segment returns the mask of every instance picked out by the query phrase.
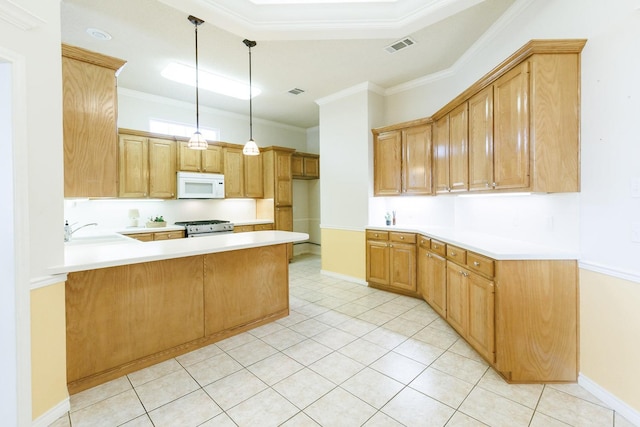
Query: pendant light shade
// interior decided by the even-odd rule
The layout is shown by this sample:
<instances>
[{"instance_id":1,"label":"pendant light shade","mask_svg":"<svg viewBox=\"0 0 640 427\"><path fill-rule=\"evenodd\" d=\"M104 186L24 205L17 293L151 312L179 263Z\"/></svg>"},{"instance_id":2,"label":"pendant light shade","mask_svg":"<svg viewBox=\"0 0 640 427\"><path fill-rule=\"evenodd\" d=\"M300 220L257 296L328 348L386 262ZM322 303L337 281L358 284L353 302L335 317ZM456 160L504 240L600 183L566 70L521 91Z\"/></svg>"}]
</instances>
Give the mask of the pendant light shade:
<instances>
[{"instance_id":1,"label":"pendant light shade","mask_svg":"<svg viewBox=\"0 0 640 427\"><path fill-rule=\"evenodd\" d=\"M204 21L194 16L190 15L188 19L195 27L195 53L196 75L196 131L187 143L187 147L191 149L205 150L208 146L207 142L200 132L199 125L199 89L198 80L199 76L198 57L198 26L205 22Z\"/></svg>"},{"instance_id":2,"label":"pendant light shade","mask_svg":"<svg viewBox=\"0 0 640 427\"><path fill-rule=\"evenodd\" d=\"M252 156L256 156L260 154L259 148L253 139L252 132L252 79L251 48L256 46L257 42L246 39L244 39L243 42L249 49L249 96L250 118L250 137L244 146L243 151L244 155Z\"/></svg>"}]
</instances>

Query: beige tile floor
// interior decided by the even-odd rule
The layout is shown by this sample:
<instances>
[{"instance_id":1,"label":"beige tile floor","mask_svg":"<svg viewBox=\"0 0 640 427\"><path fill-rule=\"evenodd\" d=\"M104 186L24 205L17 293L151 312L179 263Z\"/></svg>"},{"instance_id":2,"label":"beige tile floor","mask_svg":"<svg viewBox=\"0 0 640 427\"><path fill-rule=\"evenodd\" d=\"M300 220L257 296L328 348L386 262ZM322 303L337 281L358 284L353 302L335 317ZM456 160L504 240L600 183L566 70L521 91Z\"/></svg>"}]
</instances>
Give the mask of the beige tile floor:
<instances>
[{"instance_id":1,"label":"beige tile floor","mask_svg":"<svg viewBox=\"0 0 640 427\"><path fill-rule=\"evenodd\" d=\"M320 274L320 259L316 256L297 256L290 265L290 315L275 322L120 378L72 396L70 413L56 421L52 426L172 426L348 426L519 426L546 427L565 426L624 427L632 425L576 384L554 385L508 385L423 301L376 290Z\"/></svg>"}]
</instances>

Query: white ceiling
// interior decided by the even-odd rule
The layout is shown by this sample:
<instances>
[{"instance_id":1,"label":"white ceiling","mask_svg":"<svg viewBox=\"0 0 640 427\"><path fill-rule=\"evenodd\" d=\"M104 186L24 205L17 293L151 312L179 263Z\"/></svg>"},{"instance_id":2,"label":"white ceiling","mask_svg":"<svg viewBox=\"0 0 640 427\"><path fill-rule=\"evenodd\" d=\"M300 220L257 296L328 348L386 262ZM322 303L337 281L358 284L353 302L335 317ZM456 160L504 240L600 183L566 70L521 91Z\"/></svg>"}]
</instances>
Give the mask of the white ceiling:
<instances>
[{"instance_id":1,"label":"white ceiling","mask_svg":"<svg viewBox=\"0 0 640 427\"><path fill-rule=\"evenodd\" d=\"M159 73L170 61L195 65L194 26L186 19L190 13L206 21L198 28L199 68L248 83L248 49L241 41L246 38L258 41L252 51L252 83L263 92L253 100L254 117L305 128L319 125L317 100L366 81L388 88L449 68L516 0L390 0L338 2L334 0L61 0L62 41L129 61L118 78L119 87L193 103L195 99L195 89L163 79ZM248 115L248 102L200 91L200 105ZM406 35L415 40L417 44L392 54L383 49ZM88 35L86 29L92 27L111 33L111 41L98 40ZM295 96L287 92L294 88L304 89L304 93Z\"/></svg>"}]
</instances>

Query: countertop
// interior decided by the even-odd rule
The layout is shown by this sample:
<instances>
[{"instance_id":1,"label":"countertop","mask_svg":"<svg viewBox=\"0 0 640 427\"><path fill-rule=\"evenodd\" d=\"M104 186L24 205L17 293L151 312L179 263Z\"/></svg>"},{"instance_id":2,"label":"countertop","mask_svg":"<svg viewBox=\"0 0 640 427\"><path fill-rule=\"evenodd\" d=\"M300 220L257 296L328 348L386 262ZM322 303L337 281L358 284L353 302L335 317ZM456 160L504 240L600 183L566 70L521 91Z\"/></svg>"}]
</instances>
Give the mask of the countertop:
<instances>
[{"instance_id":1,"label":"countertop","mask_svg":"<svg viewBox=\"0 0 640 427\"><path fill-rule=\"evenodd\" d=\"M579 260L579 253L556 247L497 237L485 234L457 230L452 228L427 227L419 225L393 226L376 225L368 225L366 229L372 229L386 231L392 231L418 233L445 243L457 246L497 260Z\"/></svg>"},{"instance_id":2,"label":"countertop","mask_svg":"<svg viewBox=\"0 0 640 427\"><path fill-rule=\"evenodd\" d=\"M77 241L70 244L65 244L64 264L49 268L50 274L58 274L131 264L212 253L302 241L308 240L309 236L305 233L269 230L263 231L214 235L202 237L143 242L113 233L106 233L99 235L94 235L96 239L94 244L89 237L86 244ZM112 240L107 240L110 236L114 236Z\"/></svg>"}]
</instances>

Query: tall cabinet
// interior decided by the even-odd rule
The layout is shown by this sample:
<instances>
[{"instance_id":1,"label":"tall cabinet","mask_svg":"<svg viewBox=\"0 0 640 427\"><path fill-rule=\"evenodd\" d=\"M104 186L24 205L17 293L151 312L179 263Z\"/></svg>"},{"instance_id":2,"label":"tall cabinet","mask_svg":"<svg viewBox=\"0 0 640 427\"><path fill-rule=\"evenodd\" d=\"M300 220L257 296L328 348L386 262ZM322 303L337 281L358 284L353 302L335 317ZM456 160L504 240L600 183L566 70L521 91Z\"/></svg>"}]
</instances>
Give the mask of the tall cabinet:
<instances>
[{"instance_id":1,"label":"tall cabinet","mask_svg":"<svg viewBox=\"0 0 640 427\"><path fill-rule=\"evenodd\" d=\"M256 200L257 217L264 219L273 219L276 230L293 231L293 188L292 165L292 155L295 150L288 148L275 146L260 149L263 161L264 181L264 198ZM288 254L290 260L293 256L293 243L288 243Z\"/></svg>"},{"instance_id":2,"label":"tall cabinet","mask_svg":"<svg viewBox=\"0 0 640 427\"><path fill-rule=\"evenodd\" d=\"M80 48L63 44L62 52L64 164L64 197L118 197L118 170L117 99L117 74L126 62L119 59L99 54Z\"/></svg>"}]
</instances>

